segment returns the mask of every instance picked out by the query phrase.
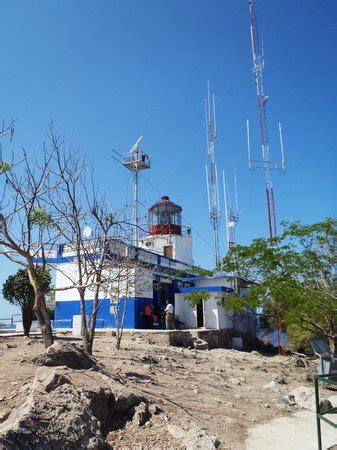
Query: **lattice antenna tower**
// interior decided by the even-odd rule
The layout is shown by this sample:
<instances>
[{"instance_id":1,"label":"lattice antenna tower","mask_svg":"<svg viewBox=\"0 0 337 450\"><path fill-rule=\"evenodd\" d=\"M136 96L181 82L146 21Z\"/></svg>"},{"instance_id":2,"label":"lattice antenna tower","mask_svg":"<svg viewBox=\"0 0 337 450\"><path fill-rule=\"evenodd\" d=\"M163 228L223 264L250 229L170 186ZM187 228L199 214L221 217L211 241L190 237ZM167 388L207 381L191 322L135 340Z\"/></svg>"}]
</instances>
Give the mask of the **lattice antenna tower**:
<instances>
[{"instance_id":1,"label":"lattice antenna tower","mask_svg":"<svg viewBox=\"0 0 337 450\"><path fill-rule=\"evenodd\" d=\"M122 161L123 166L130 170L133 174L133 237L132 241L134 246L138 247L139 241L139 216L138 212L139 200L139 173L143 170L151 168L151 158L148 154L143 152L140 147L140 146L143 139L142 135L131 149L129 153L121 155Z\"/></svg>"},{"instance_id":2,"label":"lattice antenna tower","mask_svg":"<svg viewBox=\"0 0 337 450\"><path fill-rule=\"evenodd\" d=\"M206 134L207 138L207 147L210 163L210 168L206 167L206 178L208 199L208 203L210 219L213 230L214 240L214 249L215 265L217 268L220 262L219 241L219 234L220 218L221 214L220 209L217 168L215 161L215 140L217 136L216 123L215 100L214 94L211 94L210 87L208 81L208 92L207 99L205 99Z\"/></svg>"},{"instance_id":3,"label":"lattice antenna tower","mask_svg":"<svg viewBox=\"0 0 337 450\"><path fill-rule=\"evenodd\" d=\"M253 72L255 76L260 126L260 133L262 148L262 161L255 161L251 157L249 121L247 118L247 134L248 154L249 168L253 170L260 167L264 170L266 195L268 215L269 234L271 239L277 235L276 224L275 201L271 175L271 169L277 169L283 172L285 171L285 164L282 131L281 125L279 122L279 132L281 152L281 162L278 164L271 162L270 157L266 113L265 108L269 97L264 94L263 75L264 61L263 48L260 44L260 40L259 31L257 23L257 18L255 13L253 0L249 0L250 16L250 29L252 49L253 59Z\"/></svg>"},{"instance_id":4,"label":"lattice antenna tower","mask_svg":"<svg viewBox=\"0 0 337 450\"><path fill-rule=\"evenodd\" d=\"M235 235L237 223L239 222L238 198L237 189L237 180L236 169L234 175L234 194L235 200L233 205L229 190L226 183L226 180L224 171L222 172L223 178L223 190L225 210L226 224L227 245L228 249L233 248L236 244L236 239Z\"/></svg>"}]
</instances>

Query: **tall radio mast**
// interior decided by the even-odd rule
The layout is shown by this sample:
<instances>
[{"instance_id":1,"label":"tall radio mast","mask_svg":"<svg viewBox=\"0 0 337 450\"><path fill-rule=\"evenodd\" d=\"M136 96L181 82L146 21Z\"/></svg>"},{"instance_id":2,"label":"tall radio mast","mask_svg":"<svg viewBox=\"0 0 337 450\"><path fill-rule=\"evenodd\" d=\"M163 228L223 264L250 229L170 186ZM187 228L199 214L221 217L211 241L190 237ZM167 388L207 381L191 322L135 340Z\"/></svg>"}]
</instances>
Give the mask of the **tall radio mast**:
<instances>
[{"instance_id":1,"label":"tall radio mast","mask_svg":"<svg viewBox=\"0 0 337 450\"><path fill-rule=\"evenodd\" d=\"M235 203L233 206L231 199L226 183L225 174L223 170L222 174L223 178L223 190L225 210L226 221L226 225L227 241L228 249L235 247L236 243L236 239L235 235L236 225L239 221L238 201L237 188L237 181L236 170L234 176L234 189Z\"/></svg>"},{"instance_id":2,"label":"tall radio mast","mask_svg":"<svg viewBox=\"0 0 337 450\"><path fill-rule=\"evenodd\" d=\"M264 60L263 49L260 45L259 31L257 24L257 18L254 9L253 0L249 0L250 14L250 30L252 47L253 61L253 72L255 75L257 94L257 100L259 112L260 130L262 149L262 161L255 161L251 159L250 139L249 126L249 122L247 119L247 130L248 152L249 167L252 171L256 168L263 168L265 176L265 184L268 214L269 234L271 239L276 236L276 226L275 203L271 174L271 169L278 169L285 172L285 165L281 124L279 124L279 131L281 150L281 162L279 165L271 162L270 157L265 106L266 106L269 97L265 95L264 90L262 73L264 66Z\"/></svg>"},{"instance_id":3,"label":"tall radio mast","mask_svg":"<svg viewBox=\"0 0 337 450\"><path fill-rule=\"evenodd\" d=\"M220 207L218 187L218 182L217 169L215 161L215 140L217 136L216 129L215 99L214 94L211 95L209 84L208 81L208 95L205 102L206 129L208 154L210 159L210 170L209 172L206 164L206 177L208 197L208 203L211 225L212 223L214 238L214 246L215 264L217 268L220 262L219 241L218 235L220 222Z\"/></svg>"}]
</instances>

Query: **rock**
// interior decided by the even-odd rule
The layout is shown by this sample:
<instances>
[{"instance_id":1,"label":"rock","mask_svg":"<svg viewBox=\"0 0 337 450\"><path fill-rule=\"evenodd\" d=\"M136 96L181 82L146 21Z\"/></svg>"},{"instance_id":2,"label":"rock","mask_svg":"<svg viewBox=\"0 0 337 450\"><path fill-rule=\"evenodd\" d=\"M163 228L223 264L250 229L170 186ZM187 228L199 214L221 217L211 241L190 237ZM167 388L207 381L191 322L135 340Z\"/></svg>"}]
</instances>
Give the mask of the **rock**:
<instances>
[{"instance_id":1,"label":"rock","mask_svg":"<svg viewBox=\"0 0 337 450\"><path fill-rule=\"evenodd\" d=\"M274 379L267 384L263 386L265 388L263 389L272 390L277 389L278 384L279 385L283 385L287 384L287 382L283 375L277 375Z\"/></svg>"},{"instance_id":2,"label":"rock","mask_svg":"<svg viewBox=\"0 0 337 450\"><path fill-rule=\"evenodd\" d=\"M80 393L70 384L63 384L52 391L47 395L43 395L38 391L32 391L22 406L12 411L7 420L0 425L0 448L18 448L22 449L35 448L46 450L52 448L56 450L81 448L94 449L103 448L104 438L100 430L100 423L92 414L87 404L81 397Z\"/></svg>"},{"instance_id":3,"label":"rock","mask_svg":"<svg viewBox=\"0 0 337 450\"><path fill-rule=\"evenodd\" d=\"M296 405L301 408L307 409L313 411L317 410L316 409L315 399L314 388L301 386L293 390L287 397L289 401L289 404ZM331 402L323 396L320 396L320 407L323 411L328 409L332 407Z\"/></svg>"},{"instance_id":4,"label":"rock","mask_svg":"<svg viewBox=\"0 0 337 450\"><path fill-rule=\"evenodd\" d=\"M74 344L68 342L58 341L43 351L39 356L32 359L33 363L38 366L66 366L73 369L84 369L97 368L98 366L96 360Z\"/></svg>"},{"instance_id":5,"label":"rock","mask_svg":"<svg viewBox=\"0 0 337 450\"><path fill-rule=\"evenodd\" d=\"M193 345L196 350L208 350L209 348L209 347L207 342L201 339L196 339L194 340L193 341Z\"/></svg>"},{"instance_id":6,"label":"rock","mask_svg":"<svg viewBox=\"0 0 337 450\"><path fill-rule=\"evenodd\" d=\"M44 367L41 367L37 369L35 378L32 387L33 390L48 393L60 386L64 384L70 383L69 379L62 374L57 372L57 371L52 369L48 369Z\"/></svg>"},{"instance_id":7,"label":"rock","mask_svg":"<svg viewBox=\"0 0 337 450\"><path fill-rule=\"evenodd\" d=\"M172 424L168 424L167 427L170 434L176 439L182 442L182 443L186 448L186 450L198 450L196 449L209 450L215 449L221 444L218 438L209 434L207 431L197 426L189 429L183 428Z\"/></svg>"},{"instance_id":8,"label":"rock","mask_svg":"<svg viewBox=\"0 0 337 450\"><path fill-rule=\"evenodd\" d=\"M251 355L260 356L262 356L259 352L254 350L255 351L251 351Z\"/></svg>"},{"instance_id":9,"label":"rock","mask_svg":"<svg viewBox=\"0 0 337 450\"><path fill-rule=\"evenodd\" d=\"M99 450L105 448L105 438L111 427L123 427L128 422L132 420L132 424L143 425L150 419L150 413L145 398L101 371L94 373L98 383L75 387L71 381L71 377L67 378L67 373L73 373L66 366L54 368L38 367L34 381L25 387L25 392L20 395L26 399L22 405L0 417L0 449L13 449L66 450L82 448ZM153 413L158 410L154 408Z\"/></svg>"},{"instance_id":10,"label":"rock","mask_svg":"<svg viewBox=\"0 0 337 450\"><path fill-rule=\"evenodd\" d=\"M6 343L4 346L6 349L12 349L17 348L17 345L13 344Z\"/></svg>"},{"instance_id":11,"label":"rock","mask_svg":"<svg viewBox=\"0 0 337 450\"><path fill-rule=\"evenodd\" d=\"M134 407L134 413L132 421L133 424L140 426L144 425L148 420L150 415L149 412L147 404L145 402L141 402L138 406Z\"/></svg>"},{"instance_id":12,"label":"rock","mask_svg":"<svg viewBox=\"0 0 337 450\"><path fill-rule=\"evenodd\" d=\"M313 382L313 376L309 373L305 373L303 376L303 381L311 383Z\"/></svg>"},{"instance_id":13,"label":"rock","mask_svg":"<svg viewBox=\"0 0 337 450\"><path fill-rule=\"evenodd\" d=\"M9 416L11 412L10 410L5 410L0 413L0 423L3 423Z\"/></svg>"},{"instance_id":14,"label":"rock","mask_svg":"<svg viewBox=\"0 0 337 450\"><path fill-rule=\"evenodd\" d=\"M148 365L156 365L158 364L158 360L152 356L150 355L146 355L141 358L141 362Z\"/></svg>"},{"instance_id":15,"label":"rock","mask_svg":"<svg viewBox=\"0 0 337 450\"><path fill-rule=\"evenodd\" d=\"M297 358L293 365L299 367L306 367L306 365L303 359L302 358L298 358L298 360Z\"/></svg>"},{"instance_id":16,"label":"rock","mask_svg":"<svg viewBox=\"0 0 337 450\"><path fill-rule=\"evenodd\" d=\"M148 408L151 415L157 415L163 412L163 411L160 406L159 406L155 404L150 404Z\"/></svg>"},{"instance_id":17,"label":"rock","mask_svg":"<svg viewBox=\"0 0 337 450\"><path fill-rule=\"evenodd\" d=\"M232 377L227 380L229 384L241 386L244 382L245 380L243 378L239 377L240 378L234 378Z\"/></svg>"},{"instance_id":18,"label":"rock","mask_svg":"<svg viewBox=\"0 0 337 450\"><path fill-rule=\"evenodd\" d=\"M262 387L265 389L268 390L273 390L277 389L277 384L275 380L273 380Z\"/></svg>"}]
</instances>

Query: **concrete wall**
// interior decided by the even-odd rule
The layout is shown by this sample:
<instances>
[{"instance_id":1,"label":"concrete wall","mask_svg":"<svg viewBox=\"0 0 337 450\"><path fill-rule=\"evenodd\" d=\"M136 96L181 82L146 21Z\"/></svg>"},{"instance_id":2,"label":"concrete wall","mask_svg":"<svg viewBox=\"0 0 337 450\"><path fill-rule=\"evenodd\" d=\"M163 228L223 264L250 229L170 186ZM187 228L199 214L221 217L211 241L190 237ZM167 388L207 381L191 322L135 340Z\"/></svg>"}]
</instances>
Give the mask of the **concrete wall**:
<instances>
[{"instance_id":1,"label":"concrete wall","mask_svg":"<svg viewBox=\"0 0 337 450\"><path fill-rule=\"evenodd\" d=\"M185 294L175 294L175 316L179 316L179 320L184 323L184 328L195 328L197 325L197 316L196 307L191 307L185 299Z\"/></svg>"},{"instance_id":2,"label":"concrete wall","mask_svg":"<svg viewBox=\"0 0 337 450\"><path fill-rule=\"evenodd\" d=\"M200 287L217 286L223 286L231 288L231 284L230 280L226 277L222 277L216 278L218 277L210 278L205 278L198 280L194 281L196 287Z\"/></svg>"},{"instance_id":3,"label":"concrete wall","mask_svg":"<svg viewBox=\"0 0 337 450\"><path fill-rule=\"evenodd\" d=\"M172 258L178 261L184 262L184 263L189 265L193 265L192 244L192 239L191 237L175 235L153 235L144 237L140 241L140 247L145 249L149 251L164 255L164 247L172 244Z\"/></svg>"},{"instance_id":4,"label":"concrete wall","mask_svg":"<svg viewBox=\"0 0 337 450\"><path fill-rule=\"evenodd\" d=\"M215 329L219 328L219 307L217 303L218 297L215 295L211 294L208 300L204 301L203 309L204 311L204 326L207 328Z\"/></svg>"}]
</instances>

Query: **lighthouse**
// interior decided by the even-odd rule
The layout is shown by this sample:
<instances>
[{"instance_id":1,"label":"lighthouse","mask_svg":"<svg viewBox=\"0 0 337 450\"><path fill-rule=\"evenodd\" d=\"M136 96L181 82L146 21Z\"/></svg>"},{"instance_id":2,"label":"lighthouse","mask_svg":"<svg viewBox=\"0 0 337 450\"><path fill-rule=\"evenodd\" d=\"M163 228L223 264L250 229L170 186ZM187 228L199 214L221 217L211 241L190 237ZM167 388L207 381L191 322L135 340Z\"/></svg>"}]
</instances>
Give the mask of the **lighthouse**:
<instances>
[{"instance_id":1,"label":"lighthouse","mask_svg":"<svg viewBox=\"0 0 337 450\"><path fill-rule=\"evenodd\" d=\"M172 202L168 196L163 196L160 200L151 206L148 210L148 234L139 240L140 247L164 256L165 257L193 266L192 243L191 228L183 228L182 223L182 207Z\"/></svg>"}]
</instances>

